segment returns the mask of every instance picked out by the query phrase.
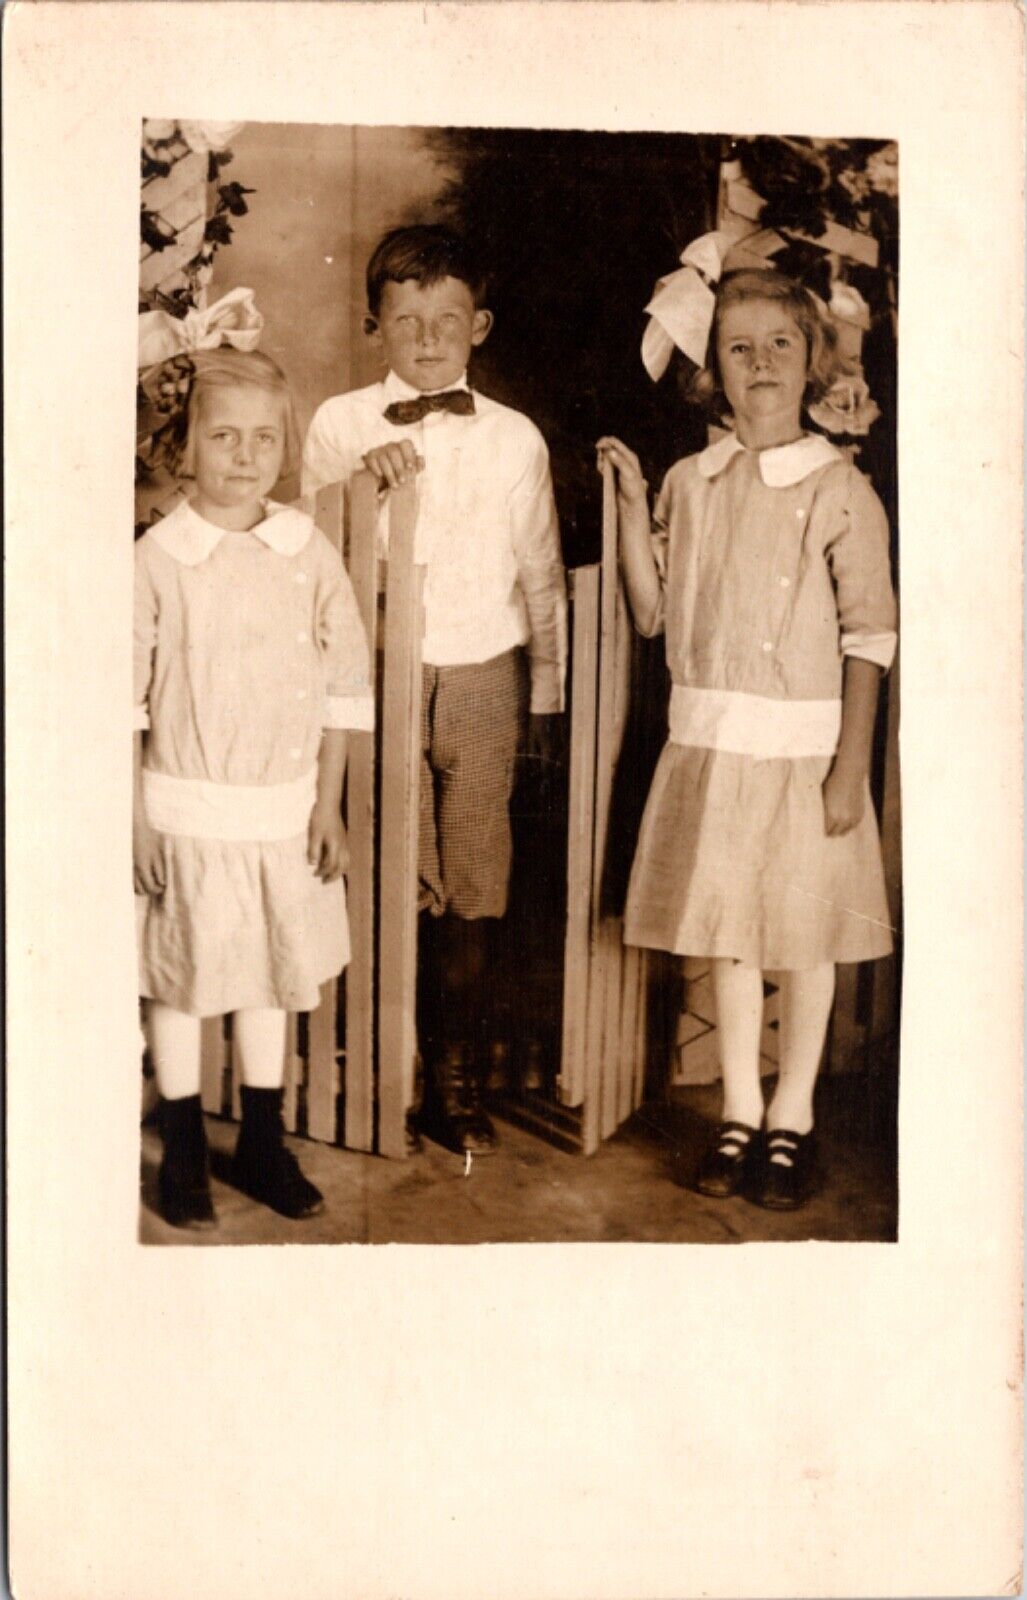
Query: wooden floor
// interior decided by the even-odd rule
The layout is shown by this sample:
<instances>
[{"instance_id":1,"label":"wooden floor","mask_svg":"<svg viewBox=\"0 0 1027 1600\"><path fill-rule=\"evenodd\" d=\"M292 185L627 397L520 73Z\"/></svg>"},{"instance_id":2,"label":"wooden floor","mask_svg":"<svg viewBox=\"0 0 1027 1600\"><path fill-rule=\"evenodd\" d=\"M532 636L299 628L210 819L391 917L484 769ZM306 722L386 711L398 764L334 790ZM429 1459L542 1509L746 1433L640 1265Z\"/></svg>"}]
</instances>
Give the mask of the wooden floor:
<instances>
[{"instance_id":1,"label":"wooden floor","mask_svg":"<svg viewBox=\"0 0 1027 1600\"><path fill-rule=\"evenodd\" d=\"M565 1242L611 1241L729 1243L751 1240L894 1240L897 1223L893 1114L864 1080L848 1077L826 1081L819 1092L818 1125L826 1170L824 1189L803 1211L789 1215L767 1213L741 1199L713 1202L687 1189L688 1177L716 1119L719 1094L715 1085L675 1091L672 1102L645 1108L591 1159L564 1153L508 1123L499 1123L501 1146L494 1155L474 1161L468 1174L461 1159L428 1142L422 1155L397 1163L299 1139L290 1141L308 1175L325 1193L326 1212L301 1224L282 1219L238 1193L223 1179L237 1130L230 1123L208 1118L219 1227L200 1233L171 1229L157 1215L155 1190L160 1141L151 1125L142 1129L141 1242L197 1247L247 1244Z\"/></svg>"}]
</instances>

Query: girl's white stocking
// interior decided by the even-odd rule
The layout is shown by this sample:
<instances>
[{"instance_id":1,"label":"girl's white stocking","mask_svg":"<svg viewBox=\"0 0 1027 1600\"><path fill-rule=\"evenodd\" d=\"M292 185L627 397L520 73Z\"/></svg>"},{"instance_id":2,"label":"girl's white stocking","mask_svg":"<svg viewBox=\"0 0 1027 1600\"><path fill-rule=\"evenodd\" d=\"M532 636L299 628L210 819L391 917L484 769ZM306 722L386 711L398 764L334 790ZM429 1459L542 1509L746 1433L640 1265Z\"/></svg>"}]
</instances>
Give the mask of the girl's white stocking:
<instances>
[{"instance_id":1,"label":"girl's white stocking","mask_svg":"<svg viewBox=\"0 0 1027 1600\"><path fill-rule=\"evenodd\" d=\"M823 963L815 967L783 973L781 982L780 1075L767 1115L767 1128L787 1128L799 1134L809 1133L813 1125L813 1094L822 1056L835 990L835 968L833 963Z\"/></svg>"},{"instance_id":2,"label":"girl's white stocking","mask_svg":"<svg viewBox=\"0 0 1027 1600\"><path fill-rule=\"evenodd\" d=\"M146 1002L144 1026L160 1094L165 1100L175 1100L198 1094L200 1090L200 1055L201 1027L200 1018L180 1011L156 1000Z\"/></svg>"},{"instance_id":3,"label":"girl's white stocking","mask_svg":"<svg viewBox=\"0 0 1027 1600\"><path fill-rule=\"evenodd\" d=\"M718 1055L722 1071L724 1090L723 1119L739 1121L758 1128L763 1115L763 1102L759 1070L759 1051L763 1003L763 984L761 970L726 958L717 958L711 962L711 978L716 1005Z\"/></svg>"},{"instance_id":4,"label":"girl's white stocking","mask_svg":"<svg viewBox=\"0 0 1027 1600\"><path fill-rule=\"evenodd\" d=\"M240 1070L241 1080L248 1088L276 1089L282 1087L284 1080L284 1056L287 1013L283 1010L267 1008L248 1008L234 1012L232 1028L233 1051Z\"/></svg>"}]
</instances>

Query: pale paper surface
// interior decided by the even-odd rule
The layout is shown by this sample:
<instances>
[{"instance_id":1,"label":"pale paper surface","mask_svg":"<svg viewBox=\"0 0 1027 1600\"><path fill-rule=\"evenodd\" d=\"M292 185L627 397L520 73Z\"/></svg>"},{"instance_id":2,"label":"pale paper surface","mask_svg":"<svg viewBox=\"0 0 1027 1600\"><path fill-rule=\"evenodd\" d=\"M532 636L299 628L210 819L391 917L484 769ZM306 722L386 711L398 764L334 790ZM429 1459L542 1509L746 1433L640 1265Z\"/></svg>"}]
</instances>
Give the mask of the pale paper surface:
<instances>
[{"instance_id":1,"label":"pale paper surface","mask_svg":"<svg viewBox=\"0 0 1027 1600\"><path fill-rule=\"evenodd\" d=\"M1019 1586L1019 764L1021 285L1021 19L1013 5L904 4L645 6L13 5L6 14L8 656L10 1333L13 1584L21 1600L248 1600L262 1596L482 1598L1014 1593ZM902 739L906 937L899 1245L147 1249L136 1244L138 1115L127 723L139 120L144 114L291 121L492 124L895 136L901 141Z\"/></svg>"}]
</instances>

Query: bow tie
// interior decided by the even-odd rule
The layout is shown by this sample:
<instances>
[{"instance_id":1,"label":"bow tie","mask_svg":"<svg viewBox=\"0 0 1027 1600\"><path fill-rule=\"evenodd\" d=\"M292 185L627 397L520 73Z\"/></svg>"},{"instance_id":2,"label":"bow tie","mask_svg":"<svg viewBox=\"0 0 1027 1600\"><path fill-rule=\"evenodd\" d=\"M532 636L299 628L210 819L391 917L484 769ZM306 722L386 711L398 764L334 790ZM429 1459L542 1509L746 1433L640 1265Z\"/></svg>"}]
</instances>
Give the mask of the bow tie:
<instances>
[{"instance_id":1,"label":"bow tie","mask_svg":"<svg viewBox=\"0 0 1027 1600\"><path fill-rule=\"evenodd\" d=\"M438 393L421 395L416 398L394 402L388 405L384 412L385 419L395 424L408 425L421 421L429 412L448 411L458 415L470 415L475 413L474 397L468 389L455 389Z\"/></svg>"}]
</instances>

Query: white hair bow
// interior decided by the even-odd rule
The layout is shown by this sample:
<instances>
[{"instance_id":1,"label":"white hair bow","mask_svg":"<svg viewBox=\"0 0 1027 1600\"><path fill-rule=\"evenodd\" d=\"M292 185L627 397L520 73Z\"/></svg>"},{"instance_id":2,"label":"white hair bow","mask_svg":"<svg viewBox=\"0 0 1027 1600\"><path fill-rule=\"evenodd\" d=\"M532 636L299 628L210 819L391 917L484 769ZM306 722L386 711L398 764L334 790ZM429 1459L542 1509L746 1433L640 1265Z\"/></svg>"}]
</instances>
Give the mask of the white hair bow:
<instances>
[{"instance_id":1,"label":"white hair bow","mask_svg":"<svg viewBox=\"0 0 1027 1600\"><path fill-rule=\"evenodd\" d=\"M654 383L664 374L675 346L701 368L705 363L715 304L713 287L720 279L725 259L734 241L725 232L715 231L701 236L690 244L680 256L682 267L658 281L652 298L645 308L650 317L641 344L642 360Z\"/></svg>"},{"instance_id":2,"label":"white hair bow","mask_svg":"<svg viewBox=\"0 0 1027 1600\"><path fill-rule=\"evenodd\" d=\"M253 351L257 346L264 323L263 315L256 309L254 291L245 287L237 287L205 310L193 310L180 320L162 311L145 312L139 318L138 366L146 368L179 354L214 349L226 343L241 351Z\"/></svg>"}]
</instances>

